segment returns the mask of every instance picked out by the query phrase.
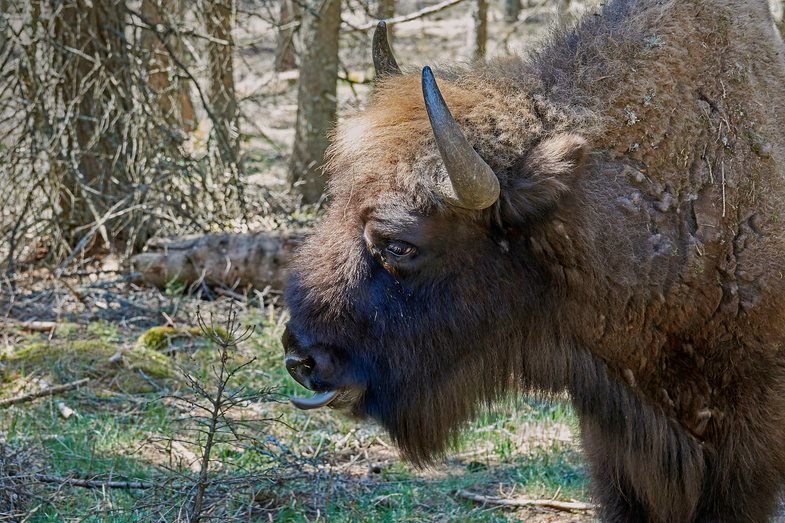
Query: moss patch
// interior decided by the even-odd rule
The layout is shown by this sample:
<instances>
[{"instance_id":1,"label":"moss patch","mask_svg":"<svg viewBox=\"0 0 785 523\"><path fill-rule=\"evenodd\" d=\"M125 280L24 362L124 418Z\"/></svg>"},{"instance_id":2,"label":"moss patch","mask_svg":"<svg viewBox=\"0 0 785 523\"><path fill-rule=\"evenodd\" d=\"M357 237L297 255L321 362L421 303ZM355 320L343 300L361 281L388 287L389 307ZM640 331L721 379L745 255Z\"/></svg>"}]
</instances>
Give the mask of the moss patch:
<instances>
[{"instance_id":1,"label":"moss patch","mask_svg":"<svg viewBox=\"0 0 785 523\"><path fill-rule=\"evenodd\" d=\"M4 367L0 381L0 390L7 391L24 388L33 377L51 384L65 383L83 378L90 378L106 387L128 393L147 392L156 389L156 384L152 380L167 380L175 376L170 360L160 353L140 346L126 351L101 340L69 340L62 342L43 343L37 342L17 350L3 359Z\"/></svg>"},{"instance_id":2,"label":"moss patch","mask_svg":"<svg viewBox=\"0 0 785 523\"><path fill-rule=\"evenodd\" d=\"M204 333L199 327L178 328L167 326L158 326L149 329L142 334L137 341L137 347L157 351L163 351L177 346L181 346L189 344L200 345L210 344L218 340L222 340L228 343L232 340L225 330L219 327L213 327L208 333Z\"/></svg>"}]
</instances>

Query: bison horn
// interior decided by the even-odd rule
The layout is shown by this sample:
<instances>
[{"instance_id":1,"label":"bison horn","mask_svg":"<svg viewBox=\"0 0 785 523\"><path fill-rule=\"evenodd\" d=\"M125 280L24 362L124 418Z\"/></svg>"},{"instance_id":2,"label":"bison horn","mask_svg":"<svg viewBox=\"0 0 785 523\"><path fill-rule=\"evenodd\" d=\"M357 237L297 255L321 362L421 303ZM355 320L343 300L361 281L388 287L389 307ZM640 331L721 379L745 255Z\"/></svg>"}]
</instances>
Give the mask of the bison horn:
<instances>
[{"instance_id":1,"label":"bison horn","mask_svg":"<svg viewBox=\"0 0 785 523\"><path fill-rule=\"evenodd\" d=\"M499 181L491 167L481 158L465 137L449 110L439 90L430 67L426 66L422 71L422 86L426 109L439 150L449 178L437 186L437 191L448 203L462 208L478 210L488 208L498 199L500 192Z\"/></svg>"},{"instance_id":2,"label":"bison horn","mask_svg":"<svg viewBox=\"0 0 785 523\"><path fill-rule=\"evenodd\" d=\"M386 22L382 20L378 24L373 36L372 47L372 56L377 78L402 74L400 69L392 53L387 37Z\"/></svg>"}]
</instances>

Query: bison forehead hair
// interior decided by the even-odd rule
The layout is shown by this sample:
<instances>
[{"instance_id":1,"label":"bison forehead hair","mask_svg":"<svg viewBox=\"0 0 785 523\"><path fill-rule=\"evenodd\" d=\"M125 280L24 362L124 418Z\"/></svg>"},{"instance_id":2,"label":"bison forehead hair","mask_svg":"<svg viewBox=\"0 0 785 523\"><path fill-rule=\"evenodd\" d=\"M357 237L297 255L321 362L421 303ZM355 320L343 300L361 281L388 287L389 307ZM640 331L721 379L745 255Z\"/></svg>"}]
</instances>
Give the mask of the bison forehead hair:
<instances>
[{"instance_id":1,"label":"bison forehead hair","mask_svg":"<svg viewBox=\"0 0 785 523\"><path fill-rule=\"evenodd\" d=\"M571 30L553 35L541 51L469 67L401 73L381 38L375 36L374 53L380 76L368 106L337 128L328 157L330 207L296 256L285 298L292 314L284 338L287 369L314 397L292 399L301 408L333 407L379 420L409 459L424 465L445 452L465 421L506 393L521 391L546 395L567 392L580 419L581 436L603 518L613 521L766 521L785 482L785 121L785 48L773 28L765 0L614 0Z\"/></svg>"},{"instance_id":2,"label":"bison forehead hair","mask_svg":"<svg viewBox=\"0 0 785 523\"><path fill-rule=\"evenodd\" d=\"M328 155L327 171L330 176L330 193L333 198L354 197L353 208L358 208L356 191L361 190L371 198L382 196L392 189L430 201L437 207L445 202L433 193L434 183L444 176L442 162L424 105L420 74L385 77L375 85L373 97L364 111L347 119L336 129ZM439 86L452 115L459 121L467 138L474 148L504 181L507 174L515 176L517 171L508 171L512 164L519 162L542 138L563 132L588 131L599 126L602 116L586 107L554 104L521 88L520 82L536 80L524 70L527 64L515 57L496 60L481 68L444 70ZM510 78L499 73L511 74L509 69L518 69L519 78Z\"/></svg>"},{"instance_id":3,"label":"bison forehead hair","mask_svg":"<svg viewBox=\"0 0 785 523\"><path fill-rule=\"evenodd\" d=\"M379 168L396 167L401 178L428 175L421 169L401 169L399 165L421 165L428 161L439 163L440 159L424 104L419 73L385 78L376 86L373 98L363 112L351 118L338 128L329 155L333 181L346 179L345 171L354 171L359 166L369 166L368 175L373 181ZM491 162L494 168L504 167L524 154L544 133L543 122L537 116L534 102L523 93L504 88L504 78L496 79L496 85L492 85L493 80L470 70L455 70L448 72L453 81L440 81L440 89L454 117L462 123L469 139L478 151ZM426 186L432 185L432 180L422 180ZM333 194L342 194L338 188Z\"/></svg>"}]
</instances>

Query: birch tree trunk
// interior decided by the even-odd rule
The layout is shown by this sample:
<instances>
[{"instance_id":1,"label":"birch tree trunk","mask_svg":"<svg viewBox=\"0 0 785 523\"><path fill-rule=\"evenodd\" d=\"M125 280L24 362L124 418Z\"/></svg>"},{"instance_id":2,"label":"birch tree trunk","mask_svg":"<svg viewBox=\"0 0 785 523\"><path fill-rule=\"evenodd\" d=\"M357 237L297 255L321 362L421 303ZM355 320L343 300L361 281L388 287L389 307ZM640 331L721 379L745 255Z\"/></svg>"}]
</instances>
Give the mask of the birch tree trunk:
<instances>
[{"instance_id":1,"label":"birch tree trunk","mask_svg":"<svg viewBox=\"0 0 785 523\"><path fill-rule=\"evenodd\" d=\"M262 290L268 287L278 290L283 289L287 276L286 267L294 251L302 242L305 235L304 231L275 231L255 234L214 234L168 242L158 246L159 251L137 254L129 260L135 283L149 285L163 289L175 283L188 287L202 283L206 285L238 289L251 288Z\"/></svg>"}]
</instances>

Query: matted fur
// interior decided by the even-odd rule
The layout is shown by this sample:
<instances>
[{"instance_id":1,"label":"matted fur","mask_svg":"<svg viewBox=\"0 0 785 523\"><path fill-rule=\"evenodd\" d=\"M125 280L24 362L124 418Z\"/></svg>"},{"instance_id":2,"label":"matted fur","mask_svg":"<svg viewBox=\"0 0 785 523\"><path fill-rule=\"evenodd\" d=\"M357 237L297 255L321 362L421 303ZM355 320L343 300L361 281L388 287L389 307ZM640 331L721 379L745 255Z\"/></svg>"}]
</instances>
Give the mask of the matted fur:
<instances>
[{"instance_id":1,"label":"matted fur","mask_svg":"<svg viewBox=\"0 0 785 523\"><path fill-rule=\"evenodd\" d=\"M490 403L513 390L545 394L569 391L580 419L582 440L605 521L765 521L774 509L785 478L785 74L785 48L773 29L765 0L614 0L572 30L554 35L542 50L525 58L508 58L473 67L437 70L436 77L447 104L469 140L498 176L503 191L497 204L483 212L449 208L434 191L435 182L445 174L423 104L418 72L384 79L366 108L337 128L329 157L331 209L297 255L286 299L293 315L288 329L298 345L287 350L327 352L340 374L340 382L324 383L322 388L349 387L353 413L379 419L408 458L423 464L444 453L464 422ZM368 238L370 223L377 238L402 239L421 247L416 268L388 264Z\"/></svg>"}]
</instances>

